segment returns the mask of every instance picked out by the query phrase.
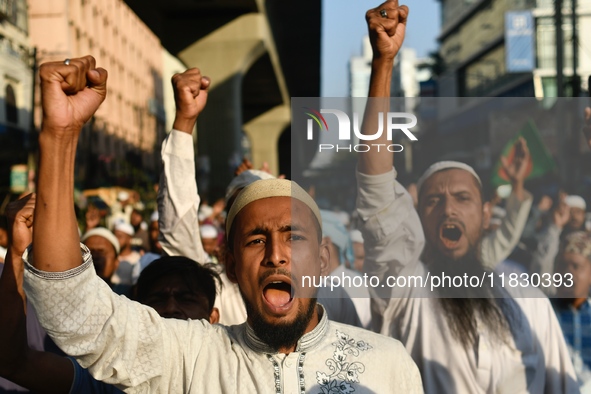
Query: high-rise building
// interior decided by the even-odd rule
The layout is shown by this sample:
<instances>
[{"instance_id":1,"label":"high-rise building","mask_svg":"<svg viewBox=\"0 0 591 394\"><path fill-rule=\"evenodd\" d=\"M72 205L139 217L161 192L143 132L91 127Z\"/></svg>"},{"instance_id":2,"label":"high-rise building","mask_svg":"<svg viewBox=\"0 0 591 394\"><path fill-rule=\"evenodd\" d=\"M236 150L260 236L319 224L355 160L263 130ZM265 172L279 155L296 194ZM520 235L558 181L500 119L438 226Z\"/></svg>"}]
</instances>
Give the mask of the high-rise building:
<instances>
[{"instance_id":1,"label":"high-rise building","mask_svg":"<svg viewBox=\"0 0 591 394\"><path fill-rule=\"evenodd\" d=\"M392 75L391 92L391 97L402 97L413 98L418 97L420 92L419 83L430 78L430 74L422 66L425 60L417 58L415 49L403 47L396 57ZM360 56L352 56L350 60L350 95L354 98L366 98L368 94L371 71L372 51L371 45L368 36L364 37L362 55ZM353 100L353 111L362 115L365 104L365 100Z\"/></svg>"},{"instance_id":2,"label":"high-rise building","mask_svg":"<svg viewBox=\"0 0 591 394\"><path fill-rule=\"evenodd\" d=\"M548 0L441 0L442 18L442 30L439 36L440 48L439 53L446 69L439 79L439 92L442 97L523 96L549 97L556 96L556 56L555 1ZM587 78L591 73L591 55L583 38L591 35L591 0L576 0L577 28L579 43L577 53L577 73L581 78L581 89L589 89L586 85ZM569 84L573 74L573 55L572 0L563 0L561 28L563 35L565 86Z\"/></svg>"},{"instance_id":3,"label":"high-rise building","mask_svg":"<svg viewBox=\"0 0 591 394\"><path fill-rule=\"evenodd\" d=\"M26 0L0 0L0 70L3 70L0 74L0 193L8 192L8 187L10 183L10 169L12 165L27 163L27 155L32 146L34 134L31 125L31 111L33 86L32 79L33 54L30 46L28 32L27 5Z\"/></svg>"},{"instance_id":4,"label":"high-rise building","mask_svg":"<svg viewBox=\"0 0 591 394\"><path fill-rule=\"evenodd\" d=\"M440 43L437 86L436 90L441 99L437 100L436 128L428 139L421 141L421 148L425 156L437 160L455 159L470 163L485 180L491 173L505 144L518 133L531 118L534 100L493 100L489 97L520 97L553 98L557 96L571 96L589 88L587 82L591 69L591 54L584 39L591 34L591 0L441 0L442 29L438 39ZM564 119L551 116L537 122L541 138L549 152L557 161L561 177L567 186L581 185L580 170L591 158L583 158L587 151L580 132L580 116L556 109L563 103L551 99L542 101L548 110L556 110ZM513 119L509 125L502 124L500 113L507 114L516 111L522 118ZM557 56L560 47L563 53L561 73L557 73ZM556 25L561 14L563 19L560 25L561 43L557 45ZM562 93L557 84L562 74ZM496 105L498 109L504 104L503 111L491 109ZM561 4L561 13L556 13L556 7ZM573 78L575 68L578 79ZM573 14L576 22L573 30Z\"/></svg>"},{"instance_id":5,"label":"high-rise building","mask_svg":"<svg viewBox=\"0 0 591 394\"><path fill-rule=\"evenodd\" d=\"M29 0L30 39L37 50L37 56L40 63L78 57L90 54L96 58L97 65L105 68L109 73L107 98L83 132L79 144L79 178L89 187L111 182L128 183L132 181L133 168L155 173L159 165L159 146L165 134L165 113L163 103L163 58L160 40L127 5L123 0ZM36 115L39 120L39 102L37 98Z\"/></svg>"},{"instance_id":6,"label":"high-rise building","mask_svg":"<svg viewBox=\"0 0 591 394\"><path fill-rule=\"evenodd\" d=\"M372 50L368 35L363 38L362 51L362 56L352 56L350 60L350 80L351 84L350 89L350 93L351 97L367 97L369 88L369 83L371 71Z\"/></svg>"},{"instance_id":7,"label":"high-rise building","mask_svg":"<svg viewBox=\"0 0 591 394\"><path fill-rule=\"evenodd\" d=\"M395 60L392 72L391 91L391 96L399 99L394 100L392 110L400 112L407 112L414 113L420 94L420 83L431 78L427 67L424 67L425 59L417 59L416 50L412 48L402 47ZM365 36L363 42L362 52L361 56L353 56L350 60L350 94L352 98L352 113L358 113L360 120L363 116L368 95L371 70L371 63L373 54L369 38ZM404 157L404 165L400 165L399 169L403 172L412 172L412 145L405 140L400 140L405 146L403 153L397 157ZM355 143L359 142L355 136Z\"/></svg>"},{"instance_id":8,"label":"high-rise building","mask_svg":"<svg viewBox=\"0 0 591 394\"><path fill-rule=\"evenodd\" d=\"M305 148L305 141L295 140L291 132L291 97L319 97L320 75L320 38L321 2L317 0L303 0L296 2L272 0L226 0L192 1L127 0L125 1L160 38L164 47L189 67L197 67L211 79L207 108L197 119L197 167L199 191L205 199L212 201L224 195L226 188L243 156L248 156L257 169L266 162L273 174L284 174L293 179L308 166L311 154Z\"/></svg>"}]
</instances>

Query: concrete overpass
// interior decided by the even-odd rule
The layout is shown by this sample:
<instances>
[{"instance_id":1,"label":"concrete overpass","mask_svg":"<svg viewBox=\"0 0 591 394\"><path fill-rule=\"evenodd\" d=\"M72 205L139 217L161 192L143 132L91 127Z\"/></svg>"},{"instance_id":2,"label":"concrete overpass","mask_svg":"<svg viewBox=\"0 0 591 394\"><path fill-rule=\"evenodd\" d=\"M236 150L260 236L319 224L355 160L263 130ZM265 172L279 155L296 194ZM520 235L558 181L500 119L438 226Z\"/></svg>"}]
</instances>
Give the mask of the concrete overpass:
<instances>
[{"instance_id":1,"label":"concrete overpass","mask_svg":"<svg viewBox=\"0 0 591 394\"><path fill-rule=\"evenodd\" d=\"M198 67L213 80L207 108L198 120L198 140L197 153L201 171L205 170L208 183L199 186L211 199L220 196L232 176L233 169L249 145L255 168L267 160L273 173L299 174L311 158L306 154L297 154L298 162L291 166L290 115L290 97L319 96L320 86L320 46L321 0L286 1L278 0L125 0L137 15L159 36L163 46L170 52L178 57L189 67Z\"/></svg>"}]
</instances>

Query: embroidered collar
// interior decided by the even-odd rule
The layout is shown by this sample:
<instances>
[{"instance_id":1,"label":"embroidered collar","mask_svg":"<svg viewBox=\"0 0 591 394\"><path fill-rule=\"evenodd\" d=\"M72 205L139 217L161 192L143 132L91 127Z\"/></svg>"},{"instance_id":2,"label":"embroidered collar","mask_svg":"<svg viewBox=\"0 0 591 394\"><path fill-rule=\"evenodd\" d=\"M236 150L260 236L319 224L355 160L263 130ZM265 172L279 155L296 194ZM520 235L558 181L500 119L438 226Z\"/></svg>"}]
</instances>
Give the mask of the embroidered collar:
<instances>
[{"instance_id":1,"label":"embroidered collar","mask_svg":"<svg viewBox=\"0 0 591 394\"><path fill-rule=\"evenodd\" d=\"M321 304L317 304L319 308L320 320L316 327L311 331L303 335L297 343L295 351L298 352L305 352L310 350L317 346L322 340L326 334L328 329L328 321L327 314L324 308ZM257 352L274 354L278 353L258 338L253 330L248 323L244 323L245 329L245 341L249 348Z\"/></svg>"}]
</instances>

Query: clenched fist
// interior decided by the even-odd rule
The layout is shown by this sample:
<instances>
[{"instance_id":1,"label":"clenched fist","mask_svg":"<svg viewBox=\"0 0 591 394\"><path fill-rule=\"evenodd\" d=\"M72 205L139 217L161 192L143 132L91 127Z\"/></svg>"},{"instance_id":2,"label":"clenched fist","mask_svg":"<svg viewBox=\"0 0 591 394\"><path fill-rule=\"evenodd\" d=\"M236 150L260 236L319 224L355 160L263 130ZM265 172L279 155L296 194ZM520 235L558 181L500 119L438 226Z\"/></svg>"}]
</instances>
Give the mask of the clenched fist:
<instances>
[{"instance_id":1,"label":"clenched fist","mask_svg":"<svg viewBox=\"0 0 591 394\"><path fill-rule=\"evenodd\" d=\"M58 138L76 138L83 126L94 114L106 97L107 89L106 85L108 74L103 68L97 68L95 60L91 55L79 58L71 59L68 65L64 62L52 62L41 65L39 72L41 83L43 118L42 132Z\"/></svg>"},{"instance_id":2,"label":"clenched fist","mask_svg":"<svg viewBox=\"0 0 591 394\"><path fill-rule=\"evenodd\" d=\"M172 78L176 109L176 115L173 128L180 131L191 133L195 124L197 118L206 105L207 99L208 89L210 85L210 79L201 75L200 69L192 68L180 74L175 74Z\"/></svg>"},{"instance_id":3,"label":"clenched fist","mask_svg":"<svg viewBox=\"0 0 591 394\"><path fill-rule=\"evenodd\" d=\"M377 7L366 12L366 19L368 26L370 41L372 46L374 58L382 58L388 60L393 60L401 48L405 35L407 18L409 13L408 6L399 6L398 0L388 0Z\"/></svg>"}]
</instances>

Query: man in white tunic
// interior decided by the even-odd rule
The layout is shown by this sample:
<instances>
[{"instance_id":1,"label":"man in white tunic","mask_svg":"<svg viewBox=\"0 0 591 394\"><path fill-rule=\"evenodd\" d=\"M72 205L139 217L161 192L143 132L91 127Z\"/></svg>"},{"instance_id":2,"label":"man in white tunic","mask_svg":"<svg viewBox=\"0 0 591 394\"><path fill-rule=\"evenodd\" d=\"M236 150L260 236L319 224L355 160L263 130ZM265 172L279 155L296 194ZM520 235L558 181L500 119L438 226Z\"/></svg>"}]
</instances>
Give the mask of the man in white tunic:
<instances>
[{"instance_id":1,"label":"man in white tunic","mask_svg":"<svg viewBox=\"0 0 591 394\"><path fill-rule=\"evenodd\" d=\"M40 158L33 246L27 257L26 286L27 295L39 313L40 322L63 350L74 357L98 379L113 384L131 393L329 393L422 393L421 379L415 364L398 341L360 329L329 321L311 293L299 294L309 297L293 297L300 290L293 267L305 265L305 274L318 276L329 259L328 249L321 242L321 226L318 208L309 195L294 183L286 180L269 180L255 183L241 193L228 216L227 230L230 249L227 262L228 278L238 283L247 307L248 318L245 324L229 327L213 325L206 321L184 321L161 318L153 309L116 295L94 272L90 252L79 243L73 200L73 170L78 136L85 122L89 120L106 96L107 71L95 67L95 58L88 57L44 64L40 69L44 115L40 141ZM197 113L204 107L210 81L199 78L197 85L187 86L194 96Z\"/></svg>"},{"instance_id":2,"label":"man in white tunic","mask_svg":"<svg viewBox=\"0 0 591 394\"><path fill-rule=\"evenodd\" d=\"M420 369L427 393L557 393L578 392L575 376L559 326L547 298L538 298L542 293L526 288L513 288L514 298L502 290L485 285L481 288L465 288L460 291L439 288L435 291L418 285L393 288L371 288L373 321L379 331L402 341ZM365 272L380 277L384 284L387 278L414 278L442 277L444 271L448 276L481 275L487 272L480 256L483 228L490 215L489 206L483 201L481 181L471 167L459 162L437 163L429 169L420 182L418 215L410 196L396 180L392 154L385 149L360 154L357 178L359 188L358 211L362 219L366 253ZM404 27L395 22L401 11L397 1L388 1L367 14L373 53L370 95L363 130L373 133L378 127L379 113L389 112L390 82L394 58L404 39ZM520 142L516 149L516 160L505 168L522 188L527 160L527 148ZM384 132L382 137L372 143L390 144Z\"/></svg>"}]
</instances>

